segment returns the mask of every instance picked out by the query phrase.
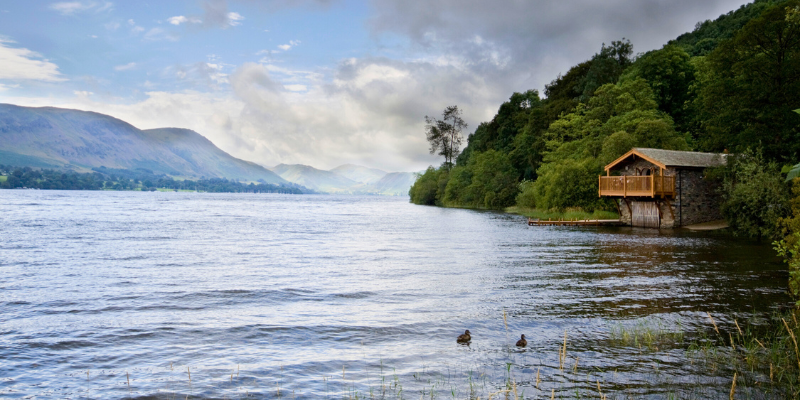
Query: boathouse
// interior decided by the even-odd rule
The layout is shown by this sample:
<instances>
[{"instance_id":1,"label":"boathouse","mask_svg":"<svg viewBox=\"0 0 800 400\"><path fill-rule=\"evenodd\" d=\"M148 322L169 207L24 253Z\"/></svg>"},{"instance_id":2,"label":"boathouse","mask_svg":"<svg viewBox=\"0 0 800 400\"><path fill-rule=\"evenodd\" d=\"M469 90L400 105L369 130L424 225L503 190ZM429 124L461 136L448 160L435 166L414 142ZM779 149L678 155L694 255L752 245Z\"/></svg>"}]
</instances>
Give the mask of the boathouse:
<instances>
[{"instance_id":1,"label":"boathouse","mask_svg":"<svg viewBox=\"0 0 800 400\"><path fill-rule=\"evenodd\" d=\"M704 177L706 168L722 166L726 164L726 154L706 153L645 148L634 148L605 167L606 175L599 177L599 197L612 197L616 201L621 221L625 224L634 226L660 228L672 228L722 219L720 212L720 200L716 183Z\"/></svg>"}]
</instances>

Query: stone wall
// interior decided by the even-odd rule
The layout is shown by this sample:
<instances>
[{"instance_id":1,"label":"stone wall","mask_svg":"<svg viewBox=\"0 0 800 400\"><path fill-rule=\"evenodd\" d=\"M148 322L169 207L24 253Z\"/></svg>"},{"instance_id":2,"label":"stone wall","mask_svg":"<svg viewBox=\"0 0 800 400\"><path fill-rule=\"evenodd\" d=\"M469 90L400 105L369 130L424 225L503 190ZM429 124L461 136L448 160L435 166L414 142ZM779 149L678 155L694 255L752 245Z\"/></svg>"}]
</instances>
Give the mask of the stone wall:
<instances>
[{"instance_id":1,"label":"stone wall","mask_svg":"<svg viewBox=\"0 0 800 400\"><path fill-rule=\"evenodd\" d=\"M704 168L668 168L665 172L664 176L674 176L676 180L676 194L674 198L616 198L622 222L629 225L633 222L630 210L631 201L657 202L661 217L661 228L671 228L722 219L719 206L721 200L717 192L718 186L704 178ZM615 171L624 176L645 175L641 171L652 168L660 174L660 169L651 163L642 159L638 159L620 166L620 169Z\"/></svg>"}]
</instances>

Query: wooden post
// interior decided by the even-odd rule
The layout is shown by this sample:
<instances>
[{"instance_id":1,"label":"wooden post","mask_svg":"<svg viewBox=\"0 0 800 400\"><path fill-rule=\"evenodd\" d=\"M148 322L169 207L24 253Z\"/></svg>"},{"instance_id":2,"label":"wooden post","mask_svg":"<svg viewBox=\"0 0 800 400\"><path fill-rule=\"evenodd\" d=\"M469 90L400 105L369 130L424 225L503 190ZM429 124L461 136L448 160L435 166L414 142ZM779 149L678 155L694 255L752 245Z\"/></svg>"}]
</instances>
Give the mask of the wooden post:
<instances>
[{"instance_id":1,"label":"wooden post","mask_svg":"<svg viewBox=\"0 0 800 400\"><path fill-rule=\"evenodd\" d=\"M623 175L623 197L628 197L626 196L627 194L626 184L627 182L627 176Z\"/></svg>"},{"instance_id":2,"label":"wooden post","mask_svg":"<svg viewBox=\"0 0 800 400\"><path fill-rule=\"evenodd\" d=\"M654 197L655 195L654 174L650 176L651 190L651 197Z\"/></svg>"},{"instance_id":3,"label":"wooden post","mask_svg":"<svg viewBox=\"0 0 800 400\"><path fill-rule=\"evenodd\" d=\"M598 197L602 197L601 191L602 187L602 176L599 176L598 179Z\"/></svg>"}]
</instances>

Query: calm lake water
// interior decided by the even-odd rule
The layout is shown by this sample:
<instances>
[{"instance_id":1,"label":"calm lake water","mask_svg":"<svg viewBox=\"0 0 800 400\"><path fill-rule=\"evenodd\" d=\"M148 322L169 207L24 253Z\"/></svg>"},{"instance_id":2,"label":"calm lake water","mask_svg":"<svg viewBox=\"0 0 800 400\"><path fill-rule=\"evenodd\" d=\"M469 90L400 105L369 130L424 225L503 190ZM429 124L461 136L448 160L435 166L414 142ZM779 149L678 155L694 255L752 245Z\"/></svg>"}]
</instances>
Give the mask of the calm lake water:
<instances>
[{"instance_id":1,"label":"calm lake water","mask_svg":"<svg viewBox=\"0 0 800 400\"><path fill-rule=\"evenodd\" d=\"M528 227L522 217L498 213L410 205L407 198L305 195L34 191L0 190L0 398L57 399L188 398L466 398L500 391L511 378L525 398L597 396L597 380L605 393L660 397L672 392L695 393L697 383L706 388L702 395L727 397L731 380L722 370L716 377L687 362L685 344L650 350L611 340L614 327L656 324L691 334L711 329L706 311L725 325L734 311L743 318L789 302L784 292L788 274L769 246L716 234L624 228ZM473 333L471 346L458 345L454 339L467 328ZM567 366L559 369L559 352L567 331ZM513 346L523 332L529 340L525 350Z\"/></svg>"}]
</instances>

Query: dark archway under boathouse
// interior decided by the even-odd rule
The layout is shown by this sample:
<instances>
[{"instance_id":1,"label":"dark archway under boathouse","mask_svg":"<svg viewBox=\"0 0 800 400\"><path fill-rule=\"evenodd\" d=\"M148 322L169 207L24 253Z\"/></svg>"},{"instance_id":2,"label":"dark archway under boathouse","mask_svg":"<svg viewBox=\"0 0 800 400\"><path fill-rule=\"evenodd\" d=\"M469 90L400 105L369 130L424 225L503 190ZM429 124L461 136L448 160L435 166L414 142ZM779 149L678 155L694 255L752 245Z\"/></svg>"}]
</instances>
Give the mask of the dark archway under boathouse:
<instances>
[{"instance_id":1,"label":"dark archway under boathouse","mask_svg":"<svg viewBox=\"0 0 800 400\"><path fill-rule=\"evenodd\" d=\"M705 178L705 169L713 167L725 166L727 159L726 154L666 150L646 148L634 148L605 167L606 176L599 176L599 196L613 198L617 205L621 221L627 225L658 228L671 228L707 222L721 219L720 202L717 183Z\"/></svg>"}]
</instances>

